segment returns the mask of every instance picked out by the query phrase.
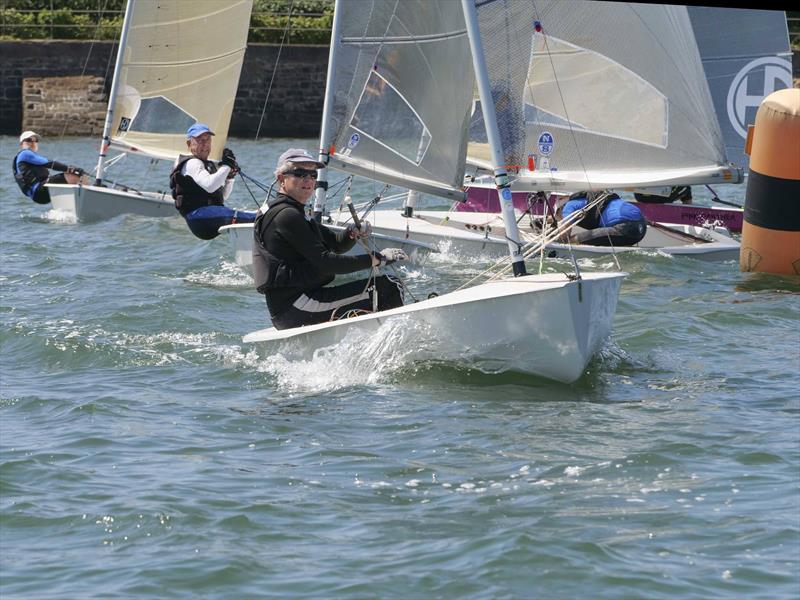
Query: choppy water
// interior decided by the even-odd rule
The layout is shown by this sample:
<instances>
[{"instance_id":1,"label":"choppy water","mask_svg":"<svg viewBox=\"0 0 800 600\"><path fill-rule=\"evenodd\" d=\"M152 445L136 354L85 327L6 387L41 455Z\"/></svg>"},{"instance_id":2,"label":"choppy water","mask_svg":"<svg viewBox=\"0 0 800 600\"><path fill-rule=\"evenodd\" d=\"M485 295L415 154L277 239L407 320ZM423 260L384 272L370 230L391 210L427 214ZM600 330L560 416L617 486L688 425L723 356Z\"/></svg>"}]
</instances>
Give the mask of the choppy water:
<instances>
[{"instance_id":1,"label":"choppy water","mask_svg":"<svg viewBox=\"0 0 800 600\"><path fill-rule=\"evenodd\" d=\"M301 363L242 344L241 335L267 324L266 308L248 276L233 264L226 240L198 241L179 218L158 220L126 216L98 224L69 224L19 195L7 168L0 171L0 313L0 597L9 599L120 598L797 598L800 594L800 326L800 283L782 278L740 274L736 262L716 264L654 255L625 256L621 266L632 274L623 285L612 337L577 384L564 385L518 375L487 375L447 363L408 365L390 342L409 333L399 328L349 343ZM414 291L447 290L487 267L486 262L438 258L408 273ZM245 171L263 180L288 141L234 142ZM94 164L95 140L43 140L42 153L88 167ZM4 136L0 141L0 164L9 165L17 140ZM240 181L234 205L254 205ZM159 169L146 187L165 187L165 168ZM356 190L361 197L380 188L361 181ZM131 181L123 166L108 176ZM614 269L611 259L583 266ZM742 202L743 187L723 196Z\"/></svg>"}]
</instances>

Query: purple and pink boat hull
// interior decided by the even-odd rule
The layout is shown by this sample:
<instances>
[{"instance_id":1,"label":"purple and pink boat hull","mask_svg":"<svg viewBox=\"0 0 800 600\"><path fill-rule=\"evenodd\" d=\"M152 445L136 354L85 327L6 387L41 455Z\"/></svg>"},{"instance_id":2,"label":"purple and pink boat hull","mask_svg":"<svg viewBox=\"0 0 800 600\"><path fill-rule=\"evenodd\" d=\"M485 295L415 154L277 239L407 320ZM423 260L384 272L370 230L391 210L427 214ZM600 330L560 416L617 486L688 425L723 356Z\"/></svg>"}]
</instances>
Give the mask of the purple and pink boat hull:
<instances>
[{"instance_id":1,"label":"purple and pink boat hull","mask_svg":"<svg viewBox=\"0 0 800 600\"><path fill-rule=\"evenodd\" d=\"M733 233L741 233L743 221L743 210L680 204L664 204L632 202L640 209L647 219L651 221L701 226L707 224L720 224ZM457 204L457 211L464 212L500 212L500 205L496 189L487 187L468 187L466 201ZM512 197L514 209L525 212L528 208L527 200L528 192L513 192ZM543 207L541 202L535 202L534 207L534 214L541 214ZM551 196L548 200L551 207L555 205L555 196Z\"/></svg>"}]
</instances>

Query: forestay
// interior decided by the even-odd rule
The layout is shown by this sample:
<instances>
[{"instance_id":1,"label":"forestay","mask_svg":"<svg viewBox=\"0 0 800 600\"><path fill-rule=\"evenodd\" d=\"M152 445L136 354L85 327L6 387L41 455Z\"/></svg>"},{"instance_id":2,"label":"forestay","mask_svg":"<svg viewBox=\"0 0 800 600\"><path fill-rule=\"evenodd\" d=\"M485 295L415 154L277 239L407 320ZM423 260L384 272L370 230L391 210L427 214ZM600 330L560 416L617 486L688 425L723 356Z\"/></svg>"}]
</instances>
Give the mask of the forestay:
<instances>
[{"instance_id":1,"label":"forestay","mask_svg":"<svg viewBox=\"0 0 800 600\"><path fill-rule=\"evenodd\" d=\"M686 7L612 2L572 1L515 2L504 0L477 0L476 5L492 86L492 95L503 141L507 168L521 169L512 189L596 189L663 184L677 181L697 183L735 181L740 175L727 165L723 142ZM475 108L470 129L470 161L488 167L488 148L479 109Z\"/></svg>"},{"instance_id":2,"label":"forestay","mask_svg":"<svg viewBox=\"0 0 800 600\"><path fill-rule=\"evenodd\" d=\"M236 0L228 2L193 1L157 2L149 0L139 0L133 7L126 44L119 52L120 65L118 90L114 104L110 136L112 145L128 151L137 151L153 157L173 159L185 149L186 131L193 122L207 123L216 135L212 142L211 159L218 160L226 141L247 39L252 0Z\"/></svg>"},{"instance_id":3,"label":"forestay","mask_svg":"<svg viewBox=\"0 0 800 600\"><path fill-rule=\"evenodd\" d=\"M339 169L424 192L463 199L462 185L466 153L466 133L470 112L474 77L462 10L459 2L432 2L385 0L340 0L335 9L341 12L341 36L335 43L337 67L330 118L333 133L330 140L321 140L324 146L334 145L335 150L329 165Z\"/></svg>"}]
</instances>

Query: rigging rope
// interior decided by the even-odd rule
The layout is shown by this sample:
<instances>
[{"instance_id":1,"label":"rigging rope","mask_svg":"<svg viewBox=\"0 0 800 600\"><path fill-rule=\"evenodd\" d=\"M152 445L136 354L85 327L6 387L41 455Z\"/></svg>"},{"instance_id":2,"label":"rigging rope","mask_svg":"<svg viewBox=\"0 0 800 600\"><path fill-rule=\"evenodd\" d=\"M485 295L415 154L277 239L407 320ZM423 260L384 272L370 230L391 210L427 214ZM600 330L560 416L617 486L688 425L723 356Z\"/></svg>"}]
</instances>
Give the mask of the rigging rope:
<instances>
[{"instance_id":1,"label":"rigging rope","mask_svg":"<svg viewBox=\"0 0 800 600\"><path fill-rule=\"evenodd\" d=\"M294 0L290 4L286 27L284 30L282 38L276 58L275 64L268 89L265 99L255 138L256 142L258 140L269 99L272 87L279 63L283 47L287 37L287 34L291 26L291 19L293 11Z\"/></svg>"},{"instance_id":2,"label":"rigging rope","mask_svg":"<svg viewBox=\"0 0 800 600\"><path fill-rule=\"evenodd\" d=\"M548 233L544 230L540 240L527 243L522 247L523 253L523 259L528 258L539 252L543 251L547 244L556 241L571 229L590 209L595 207L607 197L608 192L603 192L581 209L577 210L559 222L555 228ZM507 264L507 257L503 257L488 268L457 288L459 290L469 286L477 280L484 278L488 281L496 280L511 271L513 267Z\"/></svg>"}]
</instances>

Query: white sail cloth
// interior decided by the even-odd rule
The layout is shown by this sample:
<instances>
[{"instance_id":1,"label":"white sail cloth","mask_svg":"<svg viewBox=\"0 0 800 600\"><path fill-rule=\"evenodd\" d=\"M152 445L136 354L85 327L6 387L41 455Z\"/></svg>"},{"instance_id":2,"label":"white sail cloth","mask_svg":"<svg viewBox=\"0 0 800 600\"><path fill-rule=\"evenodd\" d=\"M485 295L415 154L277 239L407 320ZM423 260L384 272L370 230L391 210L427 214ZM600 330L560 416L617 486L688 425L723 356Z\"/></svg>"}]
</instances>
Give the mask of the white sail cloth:
<instances>
[{"instance_id":1,"label":"white sail cloth","mask_svg":"<svg viewBox=\"0 0 800 600\"><path fill-rule=\"evenodd\" d=\"M185 151L186 129L195 122L205 122L216 134L212 142L211 159L218 159L226 141L247 40L252 0L234 0L227 2L212 0L177 0L169 2L139 0L134 4L126 46L119 49L118 60L122 61L118 92L113 108L114 119L111 130L111 143L124 150L141 152L152 157L173 159Z\"/></svg>"},{"instance_id":2,"label":"white sail cloth","mask_svg":"<svg viewBox=\"0 0 800 600\"><path fill-rule=\"evenodd\" d=\"M728 168L721 135L686 7L584 0L523 2L508 0L477 0L476 5L493 88L493 97L504 142L506 166L526 171L534 164L534 174L522 173L514 189L524 189L526 180L533 189L594 189L672 181L677 177L730 182L738 177L735 170ZM488 150L478 109L474 110L469 155L472 162L488 167Z\"/></svg>"}]
</instances>

